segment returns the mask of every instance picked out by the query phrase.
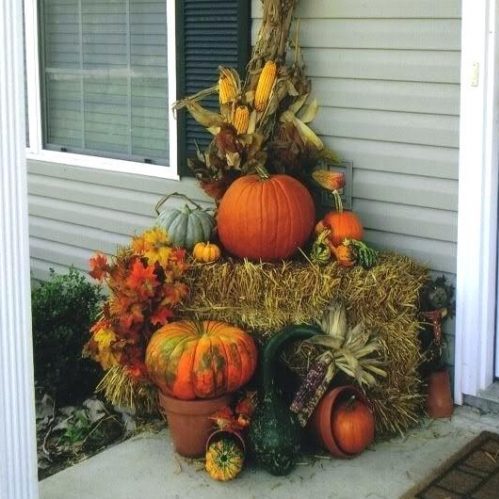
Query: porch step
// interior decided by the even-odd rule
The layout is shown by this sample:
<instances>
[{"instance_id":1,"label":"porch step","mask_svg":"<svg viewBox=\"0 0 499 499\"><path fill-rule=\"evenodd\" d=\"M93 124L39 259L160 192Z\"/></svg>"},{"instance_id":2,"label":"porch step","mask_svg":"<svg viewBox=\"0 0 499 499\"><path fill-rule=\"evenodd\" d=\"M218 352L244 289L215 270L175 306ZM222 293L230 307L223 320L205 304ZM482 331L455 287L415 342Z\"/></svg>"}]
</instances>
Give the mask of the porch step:
<instances>
[{"instance_id":1,"label":"porch step","mask_svg":"<svg viewBox=\"0 0 499 499\"><path fill-rule=\"evenodd\" d=\"M464 395L464 403L474 407L485 413L495 414L499 414L499 381L492 384L489 388L485 390L481 390L477 396Z\"/></svg>"}]
</instances>

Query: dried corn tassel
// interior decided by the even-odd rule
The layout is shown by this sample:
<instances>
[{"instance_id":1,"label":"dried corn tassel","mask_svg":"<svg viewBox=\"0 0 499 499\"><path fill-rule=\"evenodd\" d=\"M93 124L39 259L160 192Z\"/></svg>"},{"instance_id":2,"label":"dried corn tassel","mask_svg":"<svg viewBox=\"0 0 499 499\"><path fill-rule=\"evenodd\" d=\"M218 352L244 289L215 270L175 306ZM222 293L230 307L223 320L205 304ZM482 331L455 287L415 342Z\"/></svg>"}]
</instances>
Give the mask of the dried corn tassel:
<instances>
[{"instance_id":1,"label":"dried corn tassel","mask_svg":"<svg viewBox=\"0 0 499 499\"><path fill-rule=\"evenodd\" d=\"M236 71L230 68L220 67L220 73L218 85L219 87L219 99L220 105L224 105L235 101L239 93L240 89L240 82L239 77Z\"/></svg>"},{"instance_id":2,"label":"dried corn tassel","mask_svg":"<svg viewBox=\"0 0 499 499\"><path fill-rule=\"evenodd\" d=\"M338 190L344 187L345 183L345 176L343 172L332 171L328 170L317 170L312 173L313 179L323 188L327 190L332 191Z\"/></svg>"},{"instance_id":3,"label":"dried corn tassel","mask_svg":"<svg viewBox=\"0 0 499 499\"><path fill-rule=\"evenodd\" d=\"M277 74L277 67L274 61L267 61L261 72L257 85L255 93L254 106L256 110L260 112L264 111L268 103L269 99Z\"/></svg>"},{"instance_id":4,"label":"dried corn tassel","mask_svg":"<svg viewBox=\"0 0 499 499\"><path fill-rule=\"evenodd\" d=\"M233 125L236 130L237 134L239 135L247 133L248 129L250 115L248 107L244 105L238 105L235 110L234 115L233 121Z\"/></svg>"}]
</instances>

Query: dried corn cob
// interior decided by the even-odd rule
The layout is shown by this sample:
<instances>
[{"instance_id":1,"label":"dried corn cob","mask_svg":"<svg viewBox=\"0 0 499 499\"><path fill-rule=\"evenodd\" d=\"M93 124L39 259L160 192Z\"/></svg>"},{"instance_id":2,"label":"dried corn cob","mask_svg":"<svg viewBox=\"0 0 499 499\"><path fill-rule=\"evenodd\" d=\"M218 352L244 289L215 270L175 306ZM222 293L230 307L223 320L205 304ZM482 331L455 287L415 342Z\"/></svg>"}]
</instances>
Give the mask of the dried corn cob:
<instances>
[{"instance_id":1,"label":"dried corn cob","mask_svg":"<svg viewBox=\"0 0 499 499\"><path fill-rule=\"evenodd\" d=\"M235 71L231 68L219 67L220 72L219 81L219 99L220 105L224 105L235 101L237 97L240 90L240 84L239 77Z\"/></svg>"},{"instance_id":2,"label":"dried corn cob","mask_svg":"<svg viewBox=\"0 0 499 499\"><path fill-rule=\"evenodd\" d=\"M235 110L234 115L233 121L233 125L238 135L244 134L248 131L249 119L250 115L248 107L244 105L238 105Z\"/></svg>"},{"instance_id":3,"label":"dried corn cob","mask_svg":"<svg viewBox=\"0 0 499 499\"><path fill-rule=\"evenodd\" d=\"M305 426L318 403L326 391L336 372L334 361L334 354L330 351L326 351L314 361L303 382L298 390L290 407L291 411L297 414L297 418L301 426Z\"/></svg>"},{"instance_id":4,"label":"dried corn cob","mask_svg":"<svg viewBox=\"0 0 499 499\"><path fill-rule=\"evenodd\" d=\"M254 105L256 110L260 112L264 111L266 107L276 78L277 72L277 67L274 61L267 61L261 72L257 85L255 93Z\"/></svg>"}]
</instances>

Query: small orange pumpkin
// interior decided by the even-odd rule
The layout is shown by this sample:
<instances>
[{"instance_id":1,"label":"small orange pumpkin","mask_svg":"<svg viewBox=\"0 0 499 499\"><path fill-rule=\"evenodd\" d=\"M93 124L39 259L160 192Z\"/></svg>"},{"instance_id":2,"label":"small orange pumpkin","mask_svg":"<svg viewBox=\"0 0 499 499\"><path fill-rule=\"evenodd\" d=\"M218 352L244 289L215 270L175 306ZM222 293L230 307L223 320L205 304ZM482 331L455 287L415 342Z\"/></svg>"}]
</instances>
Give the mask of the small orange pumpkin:
<instances>
[{"instance_id":1,"label":"small orange pumpkin","mask_svg":"<svg viewBox=\"0 0 499 499\"><path fill-rule=\"evenodd\" d=\"M221 250L216 244L210 243L199 242L194 246L193 251L193 256L195 260L206 263L211 263L217 261L221 256Z\"/></svg>"},{"instance_id":2,"label":"small orange pumpkin","mask_svg":"<svg viewBox=\"0 0 499 499\"><path fill-rule=\"evenodd\" d=\"M362 224L358 216L354 212L348 211L337 212L335 211L331 211L326 214L322 221L323 225L327 228L331 230L331 234L329 238L333 245L336 246L340 245L344 239L351 239L362 240L363 236L363 229Z\"/></svg>"},{"instance_id":3,"label":"small orange pumpkin","mask_svg":"<svg viewBox=\"0 0 499 499\"><path fill-rule=\"evenodd\" d=\"M360 453L368 447L373 442L375 433L375 422L373 414L368 405L355 397L353 395L349 400L339 403L332 416L332 424L333 432L337 444L344 453L351 455L355 455Z\"/></svg>"},{"instance_id":4,"label":"small orange pumpkin","mask_svg":"<svg viewBox=\"0 0 499 499\"><path fill-rule=\"evenodd\" d=\"M213 398L235 391L249 381L254 372L257 362L257 349L252 337L242 330L223 322L215 321L192 321L184 320L167 324L154 333L149 342L146 351L145 362L151 381L166 395L185 400L191 400L197 398Z\"/></svg>"},{"instance_id":5,"label":"small orange pumpkin","mask_svg":"<svg viewBox=\"0 0 499 499\"><path fill-rule=\"evenodd\" d=\"M316 231L321 231L328 228L331 232L329 238L332 244L336 247L343 243L344 239L349 239L362 240L364 233L362 224L358 216L353 211L344 211L341 197L337 191L333 191L333 195L336 207L336 211L331 211L327 213L321 221L319 221L315 228Z\"/></svg>"}]
</instances>

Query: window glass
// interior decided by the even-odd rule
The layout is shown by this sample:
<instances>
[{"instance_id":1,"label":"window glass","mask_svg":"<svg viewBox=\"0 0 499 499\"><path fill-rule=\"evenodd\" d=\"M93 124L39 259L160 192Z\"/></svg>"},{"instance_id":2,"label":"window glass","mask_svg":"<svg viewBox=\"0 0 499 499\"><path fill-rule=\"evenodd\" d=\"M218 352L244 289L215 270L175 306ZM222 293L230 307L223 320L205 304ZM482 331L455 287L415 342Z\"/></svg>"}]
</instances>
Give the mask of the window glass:
<instances>
[{"instance_id":1,"label":"window glass","mask_svg":"<svg viewBox=\"0 0 499 499\"><path fill-rule=\"evenodd\" d=\"M151 163L167 164L168 152L168 88L166 0L41 0L42 38L42 79L44 119L44 148Z\"/></svg>"}]
</instances>

